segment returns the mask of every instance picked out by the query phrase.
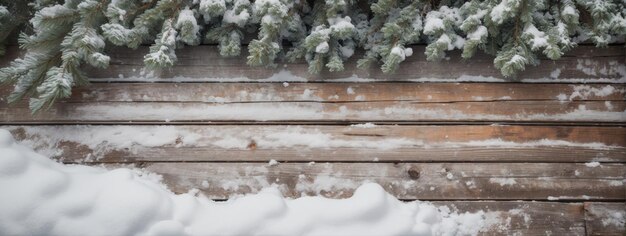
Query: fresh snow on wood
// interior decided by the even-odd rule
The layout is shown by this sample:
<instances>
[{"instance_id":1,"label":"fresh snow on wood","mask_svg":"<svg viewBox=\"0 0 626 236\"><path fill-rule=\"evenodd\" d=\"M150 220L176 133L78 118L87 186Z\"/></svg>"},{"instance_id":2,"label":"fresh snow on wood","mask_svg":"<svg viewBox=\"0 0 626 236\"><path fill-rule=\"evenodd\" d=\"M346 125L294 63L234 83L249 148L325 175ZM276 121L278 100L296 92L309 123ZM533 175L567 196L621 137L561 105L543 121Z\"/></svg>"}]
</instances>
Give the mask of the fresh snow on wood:
<instances>
[{"instance_id":1,"label":"fresh snow on wood","mask_svg":"<svg viewBox=\"0 0 626 236\"><path fill-rule=\"evenodd\" d=\"M524 142L515 142L498 139L475 140L463 142L425 142L424 140L407 138L353 138L349 136L337 136L314 129L306 129L301 126L289 126L281 131L261 132L240 127L234 128L195 129L181 126L84 126L79 125L68 129L63 126L4 126L9 130L23 130L26 137L22 144L29 146L48 156L62 156L62 150L58 149L59 145L64 142L72 142L84 145L90 148L92 152L88 158L97 158L106 153L113 150L130 150L134 152L139 147L149 147L171 146L178 147L194 147L205 146L224 149L243 150L249 149L250 142L254 139L254 146L258 149L293 148L360 148L386 150L405 148L444 148L467 147L516 148L541 147L580 147L599 150L608 150L620 147L597 142L589 143L577 143L568 141L544 139ZM354 129L377 128L373 123L366 123L349 126Z\"/></svg>"},{"instance_id":2,"label":"fresh snow on wood","mask_svg":"<svg viewBox=\"0 0 626 236\"><path fill-rule=\"evenodd\" d=\"M284 199L276 188L266 189L257 194L244 196L223 202L215 202L193 191L177 195L169 191L160 181L160 177L140 171L121 168L112 170L86 166L59 164L16 143L7 130L0 130L0 228L0 234L6 235L314 235L476 235L486 224L486 217L483 211L472 213L457 213L446 207L437 207L427 202L401 202L385 192L381 186L371 183L361 185L351 198L336 200L319 197L304 197L296 199Z\"/></svg>"}]
</instances>

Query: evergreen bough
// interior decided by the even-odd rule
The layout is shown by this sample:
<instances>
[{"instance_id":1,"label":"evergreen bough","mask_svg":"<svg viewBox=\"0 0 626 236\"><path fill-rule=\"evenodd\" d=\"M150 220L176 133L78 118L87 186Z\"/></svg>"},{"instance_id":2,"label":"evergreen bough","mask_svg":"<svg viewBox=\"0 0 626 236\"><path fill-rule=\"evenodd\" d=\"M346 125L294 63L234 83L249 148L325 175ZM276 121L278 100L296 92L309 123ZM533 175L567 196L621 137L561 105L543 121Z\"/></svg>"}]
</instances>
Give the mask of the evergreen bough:
<instances>
[{"instance_id":1,"label":"evergreen bough","mask_svg":"<svg viewBox=\"0 0 626 236\"><path fill-rule=\"evenodd\" d=\"M360 69L378 64L384 73L393 73L405 59L413 54L412 44L425 43L427 59L433 61L444 59L448 50L462 50L462 58L469 59L479 50L495 56L494 63L505 77L510 77L525 69L527 65L537 65L540 54L555 61L579 42L590 41L601 47L617 41L623 41L626 34L626 3L621 0L330 0L41 0L28 1L0 0L0 56L4 54L6 42L18 27L23 29L18 41L24 52L22 57L14 60L8 67L0 69L0 82L15 84L15 90L7 97L10 103L30 96L30 106L33 112L50 105L56 100L70 96L72 87L89 82L81 70L82 65L104 68L108 66L110 58L103 52L107 44L134 48L151 43L150 52L143 58L147 68L155 69L176 65L176 48L201 44L218 44L221 56L230 57L242 54L242 42L246 36L257 34L248 46L247 63L251 66L274 66L276 61L282 58L291 61L303 58L309 63L309 72L315 74L324 71L342 71L344 61L352 57L357 47L366 51L356 64Z\"/></svg>"}]
</instances>

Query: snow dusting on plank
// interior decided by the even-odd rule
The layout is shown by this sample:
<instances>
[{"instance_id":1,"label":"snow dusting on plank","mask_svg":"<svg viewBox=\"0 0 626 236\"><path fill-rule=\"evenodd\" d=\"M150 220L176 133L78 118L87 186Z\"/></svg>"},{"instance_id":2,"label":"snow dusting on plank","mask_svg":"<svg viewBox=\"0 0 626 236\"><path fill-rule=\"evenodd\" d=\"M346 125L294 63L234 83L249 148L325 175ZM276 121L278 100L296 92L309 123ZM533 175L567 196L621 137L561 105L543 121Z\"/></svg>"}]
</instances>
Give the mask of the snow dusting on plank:
<instances>
[{"instance_id":1,"label":"snow dusting on plank","mask_svg":"<svg viewBox=\"0 0 626 236\"><path fill-rule=\"evenodd\" d=\"M586 165L584 166L590 167L590 168L602 166L601 165L599 162L588 162L584 164Z\"/></svg>"},{"instance_id":2,"label":"snow dusting on plank","mask_svg":"<svg viewBox=\"0 0 626 236\"><path fill-rule=\"evenodd\" d=\"M513 185L517 183L515 179L513 178L490 178L489 181L491 183L496 183L500 185L500 186Z\"/></svg>"},{"instance_id":3,"label":"snow dusting on plank","mask_svg":"<svg viewBox=\"0 0 626 236\"><path fill-rule=\"evenodd\" d=\"M602 87L594 87L587 85L571 85L573 92L569 95L564 94L562 93L557 96L557 99L561 101L585 100L591 97L596 97L600 98L609 96L615 93L626 94L626 89L617 89L611 85L606 85Z\"/></svg>"},{"instance_id":4,"label":"snow dusting on plank","mask_svg":"<svg viewBox=\"0 0 626 236\"><path fill-rule=\"evenodd\" d=\"M437 207L427 202L401 202L384 191L381 186L371 183L361 185L350 199L328 199L320 197L304 197L296 199L284 199L276 188L265 189L257 194L244 196L223 202L215 202L193 191L185 194L172 194L154 175L122 168L110 170L94 167L75 165L64 165L51 160L15 143L9 132L0 129L0 189L4 190L0 198L0 234L7 235L23 234L30 235L229 235L467 235L476 235L487 225L485 212L457 213L446 207Z\"/></svg>"},{"instance_id":5,"label":"snow dusting on plank","mask_svg":"<svg viewBox=\"0 0 626 236\"><path fill-rule=\"evenodd\" d=\"M127 74L121 74L117 77L111 78L91 78L90 80L96 82L110 82L114 81L133 82L282 82L303 82L319 80L318 78L311 78L309 74L299 75L288 69L289 64L283 64L284 68L279 70L265 78L259 79L254 79L243 76L211 77L193 77L175 76L167 78L163 78L157 73L144 68L140 69L135 69ZM523 78L519 81L526 83L626 83L626 65L617 61L610 61L604 64L594 60L588 59L578 59L576 69L589 77L562 77L564 68L556 68L551 73L539 78ZM487 76L476 74L462 74L450 77L430 77L420 76L404 78L398 80L413 82L509 82L512 80L501 77ZM393 81L386 78L373 78L356 74L342 78L322 79L326 82L378 82ZM412 54L412 50L405 50L403 54Z\"/></svg>"},{"instance_id":6,"label":"snow dusting on plank","mask_svg":"<svg viewBox=\"0 0 626 236\"><path fill-rule=\"evenodd\" d=\"M389 150L407 148L419 149L424 148L452 148L475 147L502 148L562 147L578 147L599 150L609 150L621 147L596 142L590 143L578 143L561 140L542 139L533 141L521 142L515 142L498 139L475 140L462 142L427 142L423 140L403 137L382 137L370 136L358 137L347 135L327 133L318 129L311 129L300 126L289 126L279 130L266 127L258 129L250 129L245 127L219 126L199 129L193 126L82 126L6 126L5 128L21 135L21 143L49 156L57 157L63 155L62 147L65 143L70 142L83 145L89 148L89 156L85 159L98 158L114 150L123 150L135 153L143 148L162 147L209 147L219 149L247 150L251 148L260 149L292 148L307 149L353 148L375 150ZM378 127L372 124L361 124L349 127L355 131L374 129Z\"/></svg>"},{"instance_id":7,"label":"snow dusting on plank","mask_svg":"<svg viewBox=\"0 0 626 236\"><path fill-rule=\"evenodd\" d=\"M446 106L439 106L426 104L400 103L379 104L375 105L358 103L344 105L331 103L305 102L281 103L270 102L264 103L242 103L226 104L184 103L169 102L165 103L94 103L73 105L62 113L57 113L58 119L104 120L162 120L181 121L200 120L207 121L226 120L230 121L237 120L263 121L282 120L344 120L348 119L356 121L381 120L451 120L458 121L462 120L535 121L587 121L626 122L626 111L613 105L613 110L608 110L603 103L598 107L588 107L582 104L576 107L546 110L507 113L501 110L490 108L491 104L470 104L466 105L458 104L446 104ZM516 109L528 109L533 108L521 103L514 103ZM477 108L484 108L485 112L480 112ZM551 105L556 108L558 104Z\"/></svg>"}]
</instances>

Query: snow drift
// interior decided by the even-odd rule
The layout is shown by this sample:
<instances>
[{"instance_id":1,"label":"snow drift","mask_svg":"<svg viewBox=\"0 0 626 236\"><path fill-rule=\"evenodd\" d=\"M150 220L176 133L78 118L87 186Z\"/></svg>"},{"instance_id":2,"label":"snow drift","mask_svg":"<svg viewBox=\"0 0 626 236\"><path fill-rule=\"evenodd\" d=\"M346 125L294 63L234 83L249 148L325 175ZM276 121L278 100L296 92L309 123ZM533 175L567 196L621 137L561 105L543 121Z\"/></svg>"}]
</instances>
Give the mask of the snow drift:
<instances>
[{"instance_id":1,"label":"snow drift","mask_svg":"<svg viewBox=\"0 0 626 236\"><path fill-rule=\"evenodd\" d=\"M223 202L215 202L193 191L185 194L174 194L159 182L158 176L140 171L122 168L113 170L79 165L65 165L53 161L15 142L10 132L0 129L0 221L0 235L472 235L477 234L485 223L484 212L458 214L445 207L438 207L426 202L402 202L385 192L381 186L373 183L365 184L358 188L352 197L347 199L330 199L319 197L304 197L296 199L284 199L276 188L265 189L257 194L236 198Z\"/></svg>"}]
</instances>

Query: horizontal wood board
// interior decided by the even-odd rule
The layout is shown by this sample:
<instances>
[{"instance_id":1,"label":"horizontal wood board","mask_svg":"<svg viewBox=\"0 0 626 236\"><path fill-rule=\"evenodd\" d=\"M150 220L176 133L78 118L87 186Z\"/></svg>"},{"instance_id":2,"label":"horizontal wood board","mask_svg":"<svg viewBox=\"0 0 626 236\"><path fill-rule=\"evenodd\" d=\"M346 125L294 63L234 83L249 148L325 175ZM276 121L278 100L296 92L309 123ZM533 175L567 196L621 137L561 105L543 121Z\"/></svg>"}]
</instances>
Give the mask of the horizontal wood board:
<instances>
[{"instance_id":1,"label":"horizontal wood board","mask_svg":"<svg viewBox=\"0 0 626 236\"><path fill-rule=\"evenodd\" d=\"M626 201L624 182L626 170L625 164L605 164L595 167L590 167L584 164L566 163L534 163L530 165L526 163L281 163L277 165L271 165L267 163L190 163L177 162L173 163L145 163L140 166L144 169L162 175L164 181L174 192L181 193L197 188L210 198L225 199L239 194L256 193L265 187L276 186L285 197L316 195L334 198L343 198L351 196L354 190L363 183L370 182L378 183L391 194L401 199L414 200L526 200L553 201Z\"/></svg>"},{"instance_id":2,"label":"horizontal wood board","mask_svg":"<svg viewBox=\"0 0 626 236\"><path fill-rule=\"evenodd\" d=\"M394 74L383 74L378 65L368 69L356 69L356 61L364 55L358 50L353 57L345 63L343 72L323 72L318 75L308 74L308 66L304 60L293 63L284 63L277 61L276 67L251 67L246 64L247 53L244 51L241 56L225 58L220 56L216 46L203 45L192 47L185 47L176 51L178 60L176 66L158 71L148 71L144 69L143 58L148 52L148 46L142 46L135 50L114 47L106 50L111 59L108 69L98 69L86 67L87 75L95 81L169 81L202 81L224 81L228 82L247 81L342 81L359 80L365 82L373 80L396 81L428 81L445 80L451 82L485 80L492 82L522 81L527 82L599 82L622 83L626 82L625 58L626 52L622 44L601 48L590 46L580 46L565 54L561 59L554 61L542 57L540 66L529 66L514 78L503 78L500 72L493 66L493 56L480 53L468 60L461 59L459 50L448 52L446 59L438 62L426 61L425 46L413 46L414 55L406 59ZM0 62L0 66L7 65L11 59L17 57L20 53L17 47L9 47L7 54Z\"/></svg>"},{"instance_id":3,"label":"horizontal wood board","mask_svg":"<svg viewBox=\"0 0 626 236\"><path fill-rule=\"evenodd\" d=\"M402 126L387 125L367 126L336 126L320 125L302 126L280 125L213 125L209 126L195 125L158 126L154 125L109 125L87 126L64 125L60 126L0 126L13 132L17 139L27 141L38 150L60 158L66 162L169 162L192 161L200 162L225 161L267 162L271 159L294 162L322 161L327 162L370 162L374 161L389 162L431 162L435 161L458 162L626 162L626 127L543 126L495 125L466 125ZM160 136L156 142L150 140Z\"/></svg>"},{"instance_id":4,"label":"horizontal wood board","mask_svg":"<svg viewBox=\"0 0 626 236\"><path fill-rule=\"evenodd\" d=\"M296 83L289 84L273 83L184 84L112 83L75 89L73 97L55 104L48 110L32 115L26 101L10 105L0 102L0 122L7 124L24 123L104 123L125 122L162 123L169 122L192 123L240 123L261 122L322 123L395 122L408 123L449 122L566 123L626 123L626 84L597 84L583 85L547 84L534 86L530 84L462 83L455 84L437 83L428 84L404 83L372 83L318 84ZM4 94L10 94L11 88L3 87L0 91Z\"/></svg>"}]
</instances>

